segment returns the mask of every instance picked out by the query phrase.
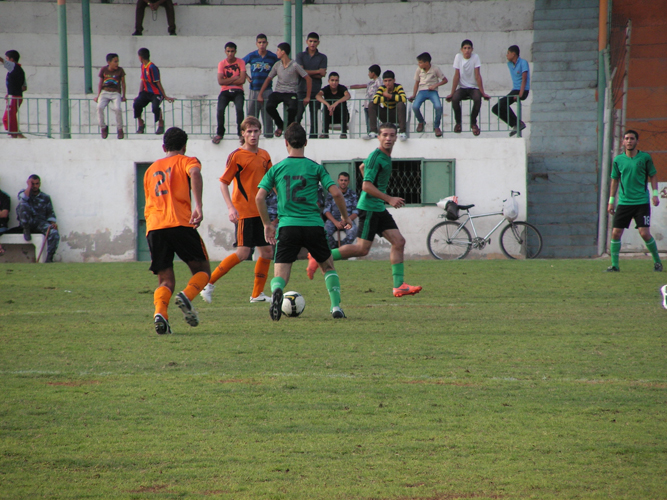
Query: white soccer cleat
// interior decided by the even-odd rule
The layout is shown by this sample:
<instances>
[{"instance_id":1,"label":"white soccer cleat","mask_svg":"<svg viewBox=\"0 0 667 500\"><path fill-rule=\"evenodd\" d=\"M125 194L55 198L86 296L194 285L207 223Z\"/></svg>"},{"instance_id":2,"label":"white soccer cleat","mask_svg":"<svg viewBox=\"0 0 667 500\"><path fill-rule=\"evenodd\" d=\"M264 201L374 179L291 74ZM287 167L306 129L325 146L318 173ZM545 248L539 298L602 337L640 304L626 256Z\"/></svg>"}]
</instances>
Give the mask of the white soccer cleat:
<instances>
[{"instance_id":1,"label":"white soccer cleat","mask_svg":"<svg viewBox=\"0 0 667 500\"><path fill-rule=\"evenodd\" d=\"M214 284L208 283L200 293L200 295L204 301L208 303L212 303L212 295L215 288Z\"/></svg>"},{"instance_id":2,"label":"white soccer cleat","mask_svg":"<svg viewBox=\"0 0 667 500\"><path fill-rule=\"evenodd\" d=\"M661 291L663 298L663 308L667 309L667 285L663 285L665 286L661 287Z\"/></svg>"},{"instance_id":3,"label":"white soccer cleat","mask_svg":"<svg viewBox=\"0 0 667 500\"><path fill-rule=\"evenodd\" d=\"M251 297L250 299L250 303L270 302L272 298L264 294L264 292L262 292L256 297Z\"/></svg>"},{"instance_id":4,"label":"white soccer cleat","mask_svg":"<svg viewBox=\"0 0 667 500\"><path fill-rule=\"evenodd\" d=\"M332 309L331 313L333 318L335 319L339 319L346 318L346 316L341 308L337 306Z\"/></svg>"}]
</instances>

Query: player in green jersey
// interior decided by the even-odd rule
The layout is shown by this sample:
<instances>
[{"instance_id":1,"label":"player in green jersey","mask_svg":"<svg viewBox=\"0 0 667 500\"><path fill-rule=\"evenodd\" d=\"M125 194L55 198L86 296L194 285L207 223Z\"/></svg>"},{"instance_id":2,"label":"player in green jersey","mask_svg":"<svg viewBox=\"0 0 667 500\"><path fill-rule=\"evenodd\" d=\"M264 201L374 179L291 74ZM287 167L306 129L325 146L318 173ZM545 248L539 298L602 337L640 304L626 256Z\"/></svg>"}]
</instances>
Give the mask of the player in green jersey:
<instances>
[{"instance_id":1,"label":"player in green jersey","mask_svg":"<svg viewBox=\"0 0 667 500\"><path fill-rule=\"evenodd\" d=\"M639 137L637 132L629 129L624 135L623 143L625 152L614 159L612 166L610 196L608 207L608 213L614 216L610 246L611 266L605 270L609 272L619 272L619 256L621 245L621 237L625 229L629 227L630 221L634 219L639 232L653 258L655 272L662 272L663 266L659 257L657 245L650 232L650 198L654 206L659 206L657 178L657 172L650 155L637 149ZM614 209L614 203L617 192L619 192L618 205ZM651 181L652 197L647 188L647 181Z\"/></svg>"},{"instance_id":2,"label":"player in green jersey","mask_svg":"<svg viewBox=\"0 0 667 500\"><path fill-rule=\"evenodd\" d=\"M342 246L332 251L333 259L338 260L368 255L376 233L391 243L390 258L393 280L393 296L398 297L412 295L421 292L422 286L411 286L404 282L404 252L405 240L391 215L385 207L386 203L397 209L405 206L405 200L399 197L390 196L386 193L392 171L391 153L397 138L397 127L392 123L383 123L379 129L379 147L371 153L365 162L359 167L363 176L362 190L357 207L360 211L358 229L358 239L356 243ZM307 270L308 277L312 280L317 267L316 263L309 255L309 264Z\"/></svg>"},{"instance_id":3,"label":"player in green jersey","mask_svg":"<svg viewBox=\"0 0 667 500\"><path fill-rule=\"evenodd\" d=\"M331 313L334 318L346 318L340 306L340 281L334 266L318 204L318 187L320 183L332 196L341 213L342 220L347 230L351 228L351 222L348 215L343 194L324 168L319 164L305 157L304 152L307 141L305 129L296 121L290 125L285 132L285 141L288 157L271 168L265 175L259 185L256 201L264 227L266 242L276 245L274 265L274 278L271 282L272 300L270 308L270 316L275 322L280 319L284 288L289 280L292 264L296 259L301 248L305 247L315 259L325 276L325 283L331 299ZM266 203L266 196L274 187L278 198L278 231L271 222Z\"/></svg>"}]
</instances>

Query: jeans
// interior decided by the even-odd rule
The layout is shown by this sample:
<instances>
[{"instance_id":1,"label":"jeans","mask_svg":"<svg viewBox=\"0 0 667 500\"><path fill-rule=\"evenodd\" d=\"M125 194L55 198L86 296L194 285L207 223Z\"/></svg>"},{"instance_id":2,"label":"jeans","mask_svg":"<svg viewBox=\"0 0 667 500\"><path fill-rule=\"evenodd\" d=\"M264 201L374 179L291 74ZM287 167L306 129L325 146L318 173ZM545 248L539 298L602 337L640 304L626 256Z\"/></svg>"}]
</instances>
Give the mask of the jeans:
<instances>
[{"instance_id":1,"label":"jeans","mask_svg":"<svg viewBox=\"0 0 667 500\"><path fill-rule=\"evenodd\" d=\"M224 124L225 116L225 111L229 103L233 101L236 111L237 135L241 137L241 124L244 118L244 111L243 107L244 101L244 92L241 90L233 91L227 90L229 91L222 91L219 95L217 109L217 128L216 135L224 138L225 130Z\"/></svg>"},{"instance_id":2,"label":"jeans","mask_svg":"<svg viewBox=\"0 0 667 500\"><path fill-rule=\"evenodd\" d=\"M149 104L152 104L152 111L154 115L156 124L161 118L161 103L163 99L162 96L144 91L141 91L133 103L134 114L134 118L137 119L141 118L143 109Z\"/></svg>"},{"instance_id":3,"label":"jeans","mask_svg":"<svg viewBox=\"0 0 667 500\"><path fill-rule=\"evenodd\" d=\"M513 96L518 96L520 90L512 90L508 95L500 99L497 104L493 106L492 111L498 118L507 123L511 127L515 127L517 124L517 116L511 108L512 103L516 102L517 98ZM521 99L523 101L528 97L529 91L525 91Z\"/></svg>"},{"instance_id":4,"label":"jeans","mask_svg":"<svg viewBox=\"0 0 667 500\"><path fill-rule=\"evenodd\" d=\"M250 90L247 102L247 115L256 117L261 119L263 123L264 133L264 137L271 137L273 134L274 125L273 120L266 110L266 106L269 98L273 92L272 89L266 89L263 94L264 100L262 103L257 102L258 90Z\"/></svg>"},{"instance_id":5,"label":"jeans","mask_svg":"<svg viewBox=\"0 0 667 500\"><path fill-rule=\"evenodd\" d=\"M472 99L474 104L471 111L470 120L471 126L477 123L477 119L481 106L482 95L480 89L470 88L458 88L454 93L452 97L452 108L455 118L455 122L460 125L462 121L461 101L464 100Z\"/></svg>"},{"instance_id":6,"label":"jeans","mask_svg":"<svg viewBox=\"0 0 667 500\"><path fill-rule=\"evenodd\" d=\"M419 123L426 123L420 109L422 105L426 100L430 100L432 103L435 111L434 128L439 128L441 123L442 113L442 105L437 91L426 90L422 90L418 92L412 105L413 110L415 117Z\"/></svg>"},{"instance_id":7,"label":"jeans","mask_svg":"<svg viewBox=\"0 0 667 500\"><path fill-rule=\"evenodd\" d=\"M98 98L97 108L99 125L101 129L106 126L105 122L104 111L108 104L111 103L111 108L114 112L116 120L117 129L122 129L123 127L121 100L121 93L108 91L103 90L100 94Z\"/></svg>"}]
</instances>

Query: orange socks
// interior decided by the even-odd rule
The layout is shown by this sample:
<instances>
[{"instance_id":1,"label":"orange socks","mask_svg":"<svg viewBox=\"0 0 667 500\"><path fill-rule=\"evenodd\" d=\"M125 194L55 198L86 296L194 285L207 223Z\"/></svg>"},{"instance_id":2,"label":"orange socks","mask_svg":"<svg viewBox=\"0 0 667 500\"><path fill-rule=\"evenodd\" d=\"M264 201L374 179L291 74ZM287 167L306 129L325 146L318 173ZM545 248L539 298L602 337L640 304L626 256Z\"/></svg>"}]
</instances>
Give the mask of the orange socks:
<instances>
[{"instance_id":1,"label":"orange socks","mask_svg":"<svg viewBox=\"0 0 667 500\"><path fill-rule=\"evenodd\" d=\"M254 285L252 295L253 299L261 294L264 290L268 275L271 260L258 257L255 267L255 274Z\"/></svg>"},{"instance_id":2,"label":"orange socks","mask_svg":"<svg viewBox=\"0 0 667 500\"><path fill-rule=\"evenodd\" d=\"M212 285L223 276L229 272L233 267L237 265L241 262L236 253L232 253L223 260L216 268L211 275L210 282Z\"/></svg>"},{"instance_id":3,"label":"orange socks","mask_svg":"<svg viewBox=\"0 0 667 500\"><path fill-rule=\"evenodd\" d=\"M183 292L189 300L193 300L209 282L209 275L204 272L199 272L192 276Z\"/></svg>"},{"instance_id":4,"label":"orange socks","mask_svg":"<svg viewBox=\"0 0 667 500\"><path fill-rule=\"evenodd\" d=\"M168 306L170 299L172 295L172 291L165 286L160 286L155 290L154 294L155 314L160 314L166 319L168 319Z\"/></svg>"}]
</instances>

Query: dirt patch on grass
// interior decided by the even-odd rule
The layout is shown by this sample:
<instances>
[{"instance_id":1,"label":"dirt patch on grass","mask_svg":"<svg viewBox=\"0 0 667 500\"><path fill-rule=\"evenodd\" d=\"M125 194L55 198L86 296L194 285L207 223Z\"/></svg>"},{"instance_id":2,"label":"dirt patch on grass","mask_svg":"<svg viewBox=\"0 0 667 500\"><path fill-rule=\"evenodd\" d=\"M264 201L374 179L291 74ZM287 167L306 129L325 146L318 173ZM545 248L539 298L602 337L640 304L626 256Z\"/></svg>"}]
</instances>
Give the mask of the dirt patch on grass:
<instances>
[{"instance_id":1,"label":"dirt patch on grass","mask_svg":"<svg viewBox=\"0 0 667 500\"><path fill-rule=\"evenodd\" d=\"M100 384L100 381L94 380L89 381L73 381L51 382L47 382L47 385L52 386L56 386L77 387L87 385L95 385Z\"/></svg>"},{"instance_id":2,"label":"dirt patch on grass","mask_svg":"<svg viewBox=\"0 0 667 500\"><path fill-rule=\"evenodd\" d=\"M227 379L223 380L220 380L216 382L225 384L230 383L236 383L254 385L258 385L261 383L259 382L254 380L248 379Z\"/></svg>"}]
</instances>

